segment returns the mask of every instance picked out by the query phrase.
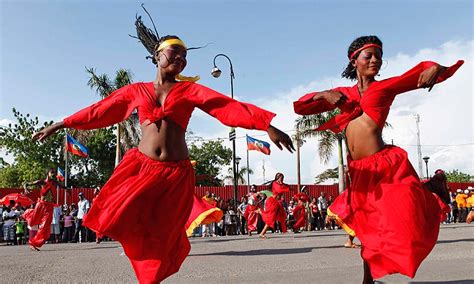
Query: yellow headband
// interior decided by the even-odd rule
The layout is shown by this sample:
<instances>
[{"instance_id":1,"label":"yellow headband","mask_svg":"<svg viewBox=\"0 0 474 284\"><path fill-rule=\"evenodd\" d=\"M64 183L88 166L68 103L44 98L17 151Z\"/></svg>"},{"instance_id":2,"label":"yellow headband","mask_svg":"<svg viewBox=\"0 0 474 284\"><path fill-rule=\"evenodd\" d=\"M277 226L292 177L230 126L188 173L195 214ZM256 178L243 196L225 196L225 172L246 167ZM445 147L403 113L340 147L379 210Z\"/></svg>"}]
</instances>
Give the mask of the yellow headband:
<instances>
[{"instance_id":1,"label":"yellow headband","mask_svg":"<svg viewBox=\"0 0 474 284\"><path fill-rule=\"evenodd\" d=\"M170 39L166 40L160 44L157 50L158 51L160 51L169 46L174 45L179 45L185 48L186 50L186 46L182 40L173 38L174 39Z\"/></svg>"}]
</instances>

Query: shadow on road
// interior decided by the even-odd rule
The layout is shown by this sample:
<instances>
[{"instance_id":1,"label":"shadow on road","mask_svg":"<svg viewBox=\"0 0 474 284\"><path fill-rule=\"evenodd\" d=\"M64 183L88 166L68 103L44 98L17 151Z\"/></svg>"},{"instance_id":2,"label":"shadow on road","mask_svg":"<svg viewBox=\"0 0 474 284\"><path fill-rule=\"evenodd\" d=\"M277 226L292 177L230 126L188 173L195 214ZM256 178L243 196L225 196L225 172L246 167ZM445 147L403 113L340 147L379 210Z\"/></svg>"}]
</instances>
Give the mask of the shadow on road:
<instances>
[{"instance_id":1,"label":"shadow on road","mask_svg":"<svg viewBox=\"0 0 474 284\"><path fill-rule=\"evenodd\" d=\"M66 251L74 251L91 250L110 249L117 248L121 248L121 246L98 246L96 247L90 247L86 248L82 247L69 248L53 249L47 249L41 251L47 252Z\"/></svg>"},{"instance_id":2,"label":"shadow on road","mask_svg":"<svg viewBox=\"0 0 474 284\"><path fill-rule=\"evenodd\" d=\"M469 238L471 239L464 239L448 240L440 240L437 242L438 244L441 243L449 243L466 242L473 242L474 240L474 238ZM472 281L471 283L473 283Z\"/></svg>"},{"instance_id":3,"label":"shadow on road","mask_svg":"<svg viewBox=\"0 0 474 284\"><path fill-rule=\"evenodd\" d=\"M277 249L262 249L243 251L229 251L209 253L195 254L191 254L188 256L210 256L214 255L229 256L241 256L264 255L278 255L293 254L308 253L316 249L324 249L339 248L343 247L339 245L337 246L313 247L299 248Z\"/></svg>"}]
</instances>

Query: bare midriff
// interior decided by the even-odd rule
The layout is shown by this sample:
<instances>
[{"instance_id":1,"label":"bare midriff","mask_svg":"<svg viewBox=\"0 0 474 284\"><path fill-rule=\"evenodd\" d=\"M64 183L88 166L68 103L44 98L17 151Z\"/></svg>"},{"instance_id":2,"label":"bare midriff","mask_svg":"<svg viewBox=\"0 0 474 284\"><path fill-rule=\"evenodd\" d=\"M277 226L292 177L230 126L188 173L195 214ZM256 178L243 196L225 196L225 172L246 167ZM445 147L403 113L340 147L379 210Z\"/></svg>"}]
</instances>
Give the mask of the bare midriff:
<instances>
[{"instance_id":1,"label":"bare midriff","mask_svg":"<svg viewBox=\"0 0 474 284\"><path fill-rule=\"evenodd\" d=\"M346 128L346 132L347 144L350 156L354 160L359 160L365 158L374 154L383 149L385 144L382 138L382 131L374 121L365 113L350 122Z\"/></svg>"},{"instance_id":2,"label":"bare midriff","mask_svg":"<svg viewBox=\"0 0 474 284\"><path fill-rule=\"evenodd\" d=\"M170 119L165 117L165 118L156 122L152 123L148 120L144 121L141 126L142 134L142 138L138 147L139 151L153 160L164 161L178 161L188 159L189 155L185 139L185 131L177 124Z\"/></svg>"}]
</instances>

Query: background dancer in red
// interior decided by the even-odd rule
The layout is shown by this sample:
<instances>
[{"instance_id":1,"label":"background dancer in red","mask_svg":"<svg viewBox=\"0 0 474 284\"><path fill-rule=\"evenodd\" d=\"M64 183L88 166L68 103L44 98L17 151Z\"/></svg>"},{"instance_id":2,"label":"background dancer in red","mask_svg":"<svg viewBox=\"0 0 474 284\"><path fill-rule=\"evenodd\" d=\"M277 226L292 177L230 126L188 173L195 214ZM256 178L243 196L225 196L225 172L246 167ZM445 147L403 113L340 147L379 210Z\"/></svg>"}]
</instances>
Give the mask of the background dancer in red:
<instances>
[{"instance_id":1,"label":"background dancer in red","mask_svg":"<svg viewBox=\"0 0 474 284\"><path fill-rule=\"evenodd\" d=\"M260 204L259 204L257 195L254 190L249 193L248 202L248 204L244 213L244 218L246 219L247 223L247 231L249 236L252 236L252 231L258 230L257 229L258 220L259 216L259 213L261 209Z\"/></svg>"},{"instance_id":2,"label":"background dancer in red","mask_svg":"<svg viewBox=\"0 0 474 284\"><path fill-rule=\"evenodd\" d=\"M184 81L176 81L184 78L179 75L186 66L187 47L177 36L168 36L160 37L145 26L139 16L136 21L137 36L150 53L153 61L157 68L157 75L153 82L135 83L119 89L103 100L74 114L48 127L33 135L34 139L43 140L62 128L91 129L105 127L115 124L129 117L135 108L138 112L143 136L138 148L128 151L96 199L84 221L84 225L121 243L131 263L140 283L157 283L177 272L191 249L186 233L185 226L193 205L194 172L191 164L185 139L186 129L193 110L199 108L218 119L227 126L267 131L268 135L278 148L283 149L282 145L291 151L293 147L290 137L270 124L275 114L250 104L242 103L199 84L193 83L189 78ZM133 224L131 228L122 225Z\"/></svg>"},{"instance_id":3,"label":"background dancer in red","mask_svg":"<svg viewBox=\"0 0 474 284\"><path fill-rule=\"evenodd\" d=\"M25 194L29 193L28 186L41 186L40 195L40 199L33 210L26 211L23 215L23 219L27 220L28 226L34 226L39 225L39 228L34 237L29 240L30 249L38 251L49 238L51 230L51 224L53 216L53 210L56 205L55 200L56 187L62 187L54 178L54 169L50 169L45 180L39 180L27 183L24 184Z\"/></svg>"},{"instance_id":4,"label":"background dancer in red","mask_svg":"<svg viewBox=\"0 0 474 284\"><path fill-rule=\"evenodd\" d=\"M419 88L431 88L436 84L449 78L464 62L459 61L448 69L434 62L422 62L402 75L379 81L374 81L382 64L382 42L375 36L364 36L353 41L348 50L349 64L341 76L358 81L353 87L341 87L326 91L307 94L294 104L295 112L304 115L320 113L339 107L342 113L320 127L316 130L331 130L337 133L344 131L347 141L350 183L347 190L337 198L328 211L354 231L362 244L361 254L364 261L364 282L369 283L388 274L401 273L413 278L418 267L434 246L437 240L441 218L446 207L440 200L423 187L404 150L395 146L385 145L382 138L382 131L392 103L396 95Z\"/></svg>"},{"instance_id":5,"label":"background dancer in red","mask_svg":"<svg viewBox=\"0 0 474 284\"><path fill-rule=\"evenodd\" d=\"M309 196L305 193L302 192L295 195L294 198L298 202L296 207L294 209L293 214L295 222L292 228L294 233L300 233L300 229L301 227L305 227L307 219L306 216L306 210L305 205L308 200L309 200Z\"/></svg>"},{"instance_id":6,"label":"background dancer in red","mask_svg":"<svg viewBox=\"0 0 474 284\"><path fill-rule=\"evenodd\" d=\"M265 224L265 225L262 231L259 235L261 238L268 239L265 235L269 228L275 229L275 224L277 221L280 223L282 232L285 233L287 232L286 223L286 213L282 205L279 201L281 195L286 192L289 192L289 187L283 183L284 177L283 173L277 173L273 182L271 186L273 195L268 197L265 201L264 208L261 212L262 218Z\"/></svg>"}]
</instances>

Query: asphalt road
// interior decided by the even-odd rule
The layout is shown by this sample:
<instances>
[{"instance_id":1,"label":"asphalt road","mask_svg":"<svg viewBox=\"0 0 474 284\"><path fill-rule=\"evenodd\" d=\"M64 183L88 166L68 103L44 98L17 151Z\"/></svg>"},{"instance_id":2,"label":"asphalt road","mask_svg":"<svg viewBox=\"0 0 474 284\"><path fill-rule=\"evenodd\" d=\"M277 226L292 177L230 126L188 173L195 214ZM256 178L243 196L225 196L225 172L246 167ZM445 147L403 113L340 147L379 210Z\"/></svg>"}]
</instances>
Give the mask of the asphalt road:
<instances>
[{"instance_id":1,"label":"asphalt road","mask_svg":"<svg viewBox=\"0 0 474 284\"><path fill-rule=\"evenodd\" d=\"M348 249L341 247L347 238L341 230L338 231L306 232L299 234L289 233L285 235L269 234L270 239L264 241L256 236L249 237L245 236L206 238L191 238L192 248L191 252L178 273L167 279L164 283L362 283L362 263L359 249ZM79 282L86 283L127 283L136 282L132 269L118 242L108 242L98 245L94 243L72 244L46 244L40 252L31 252L27 246L10 246L0 245L0 283L34 282L63 283ZM419 269L414 279L398 275L387 276L380 281L389 283L474 283L474 224L442 225L438 243Z\"/></svg>"}]
</instances>

